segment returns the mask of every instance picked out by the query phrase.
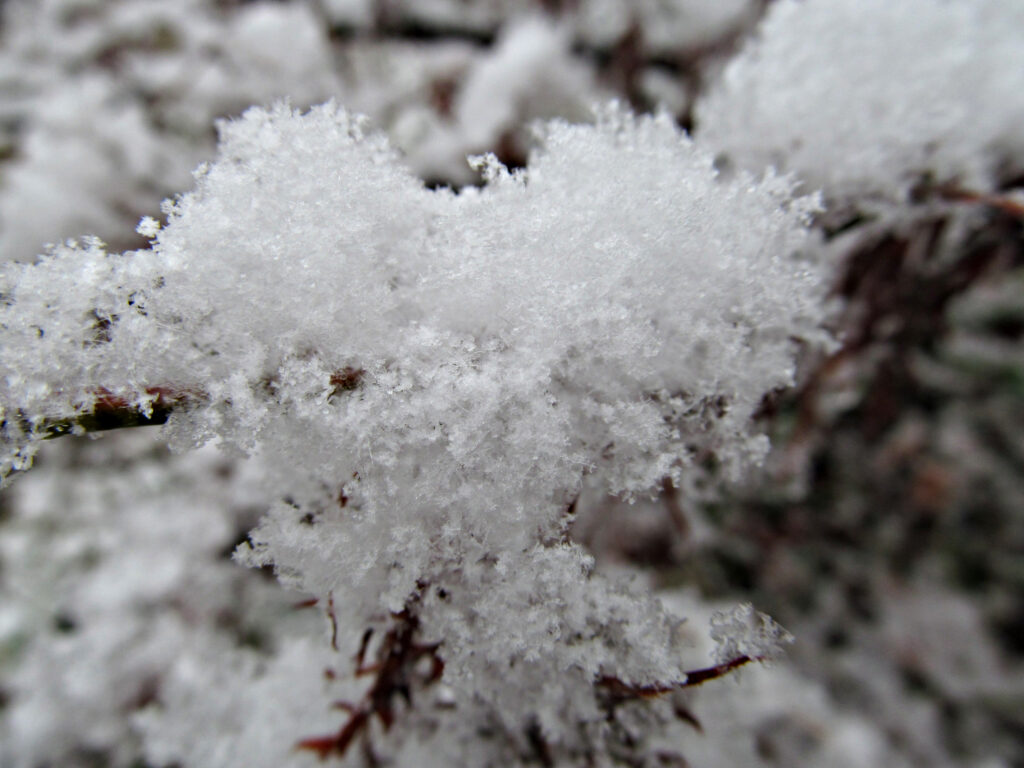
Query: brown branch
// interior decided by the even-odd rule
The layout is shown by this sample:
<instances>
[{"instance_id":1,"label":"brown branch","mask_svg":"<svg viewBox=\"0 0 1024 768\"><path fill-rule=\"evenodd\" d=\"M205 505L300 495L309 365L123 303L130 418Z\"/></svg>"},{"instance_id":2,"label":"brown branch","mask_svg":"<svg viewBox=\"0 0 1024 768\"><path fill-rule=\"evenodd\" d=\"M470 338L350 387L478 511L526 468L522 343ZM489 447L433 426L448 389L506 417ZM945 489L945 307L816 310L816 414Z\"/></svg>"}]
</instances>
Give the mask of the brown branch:
<instances>
[{"instance_id":1,"label":"brown branch","mask_svg":"<svg viewBox=\"0 0 1024 768\"><path fill-rule=\"evenodd\" d=\"M149 412L140 409L136 401L125 396L115 394L104 386L91 391L95 398L91 410L64 417L49 418L33 425L23 416L20 421L21 431L28 433L33 433L43 439L51 439L77 433L87 433L134 427L160 425L166 423L173 411L180 408L194 407L207 401L208 395L200 390L170 386L152 386L142 390L149 403ZM340 396L355 390L361 385L365 371L355 367L345 367L332 373L328 382L329 387L328 402L333 402Z\"/></svg>"},{"instance_id":2,"label":"brown branch","mask_svg":"<svg viewBox=\"0 0 1024 768\"><path fill-rule=\"evenodd\" d=\"M622 701L633 699L649 699L702 684L711 680L719 678L753 661L765 661L764 657L752 657L743 655L716 665L687 672L683 680L643 685L625 682L614 676L603 676L597 681L598 685L606 690L615 700Z\"/></svg>"},{"instance_id":3,"label":"brown branch","mask_svg":"<svg viewBox=\"0 0 1024 768\"><path fill-rule=\"evenodd\" d=\"M371 632L365 632L356 657L356 675L373 674L374 680L359 703L335 702L335 707L346 711L349 715L336 733L303 739L296 744L296 749L314 752L322 761L332 757L344 757L358 737L365 734L375 717L387 732L395 721L394 701L397 697L411 705L414 688L429 686L441 679L444 669L444 661L438 654L440 643L418 643L415 638L419 628L419 621L410 606L419 599L416 595L403 611L393 615L394 622L377 649L375 662L365 666L363 662ZM612 706L630 700L652 698L702 684L725 675L753 661L763 661L764 657L752 657L744 655L716 665L687 672L684 680L643 685L625 682L615 676L603 676L595 683L608 694ZM675 714L699 730L702 726L688 710L678 707ZM430 660L430 669L423 671L417 664L425 658Z\"/></svg>"},{"instance_id":4,"label":"brown branch","mask_svg":"<svg viewBox=\"0 0 1024 768\"><path fill-rule=\"evenodd\" d=\"M438 681L443 674L444 662L438 654L440 643L422 644L415 640L419 627L419 621L410 606L419 598L417 594L402 612L393 615L394 624L386 634L377 650L375 663L364 665L363 660L371 634L369 630L364 634L356 659L356 675L375 674L373 682L358 704L344 703L349 716L336 733L304 739L296 744L297 749L315 752L321 760L332 756L343 757L357 737L365 732L375 717L387 731L395 721L394 701L396 697L403 699L407 704L411 703L414 688L427 686ZM430 668L425 671L418 669L418 662L425 658L430 660Z\"/></svg>"},{"instance_id":5,"label":"brown branch","mask_svg":"<svg viewBox=\"0 0 1024 768\"><path fill-rule=\"evenodd\" d=\"M947 185L938 188L938 194L940 198L953 202L964 202L982 204L996 209L1016 218L1024 220L1024 203L1009 196L992 194L977 191L952 185Z\"/></svg>"},{"instance_id":6,"label":"brown branch","mask_svg":"<svg viewBox=\"0 0 1024 768\"><path fill-rule=\"evenodd\" d=\"M338 624L334 607L333 592L328 592L328 604L326 612L331 628L331 639L330 641L331 647L334 651L338 650L337 638L338 636Z\"/></svg>"},{"instance_id":7,"label":"brown branch","mask_svg":"<svg viewBox=\"0 0 1024 768\"><path fill-rule=\"evenodd\" d=\"M195 390L158 387L146 387L143 392L151 400L148 413L141 410L134 401L116 394L105 388L100 388L94 391L96 398L92 410L64 418L48 419L35 426L35 432L46 440L74 433L106 431L123 428L165 424L174 409L195 405L206 400L206 394Z\"/></svg>"}]
</instances>

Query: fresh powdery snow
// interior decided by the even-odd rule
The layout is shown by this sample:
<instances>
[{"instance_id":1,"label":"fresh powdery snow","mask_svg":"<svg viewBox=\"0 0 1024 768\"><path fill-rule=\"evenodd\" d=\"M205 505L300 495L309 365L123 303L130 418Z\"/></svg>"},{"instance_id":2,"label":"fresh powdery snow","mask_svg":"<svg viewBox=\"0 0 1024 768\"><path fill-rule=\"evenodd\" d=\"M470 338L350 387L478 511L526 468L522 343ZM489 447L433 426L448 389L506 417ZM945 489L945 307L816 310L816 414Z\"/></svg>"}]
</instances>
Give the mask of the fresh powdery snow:
<instances>
[{"instance_id":1,"label":"fresh powdery snow","mask_svg":"<svg viewBox=\"0 0 1024 768\"><path fill-rule=\"evenodd\" d=\"M1009 0L781 0L773 4L754 39L730 62L718 84L700 101L697 111L698 137L732 163L756 172L769 165L798 174L810 189L823 189L829 202L867 209L873 204L899 202L929 186L955 183L985 191L1024 172L1024 102L1019 93L1024 58L1024 3Z\"/></svg>"},{"instance_id":2,"label":"fresh powdery snow","mask_svg":"<svg viewBox=\"0 0 1024 768\"><path fill-rule=\"evenodd\" d=\"M565 536L585 474L623 495L650 494L667 477L685 485L710 457L735 474L763 455L767 440L751 431L750 418L766 393L792 383L797 346L824 344L825 281L806 225L819 200L795 195L788 176L717 175L712 155L695 146L667 117L637 117L615 106L600 110L593 125L546 124L527 169L511 172L490 155L474 159L487 179L483 188L429 190L402 165L386 141L330 102L303 113L282 105L221 124L219 159L196 172L195 190L165 204L166 226L146 219L138 231L153 237L151 249L110 255L97 240L62 245L33 264L5 264L0 275L0 361L5 473L27 467L39 438L98 406L175 407L163 434L179 450L210 442L256 456L266 468L265 517L235 554L246 565L272 565L284 583L315 597L333 620L329 635L294 641L271 663L241 657L176 668L161 704L139 721L156 762L222 766L302 764L341 746L313 739L297 752L294 744L346 719L330 702L353 697L351 659L366 629L408 661L407 684L432 682L430 706L400 709L382 752L436 739L466 764L515 765L535 737L562 756L599 755L657 725L658 699L643 704L653 713L628 734L608 724L608 702L687 679L676 633L681 621L639 584L596 573L591 556ZM786 634L749 610L719 620L725 647L761 658Z\"/></svg>"}]
</instances>

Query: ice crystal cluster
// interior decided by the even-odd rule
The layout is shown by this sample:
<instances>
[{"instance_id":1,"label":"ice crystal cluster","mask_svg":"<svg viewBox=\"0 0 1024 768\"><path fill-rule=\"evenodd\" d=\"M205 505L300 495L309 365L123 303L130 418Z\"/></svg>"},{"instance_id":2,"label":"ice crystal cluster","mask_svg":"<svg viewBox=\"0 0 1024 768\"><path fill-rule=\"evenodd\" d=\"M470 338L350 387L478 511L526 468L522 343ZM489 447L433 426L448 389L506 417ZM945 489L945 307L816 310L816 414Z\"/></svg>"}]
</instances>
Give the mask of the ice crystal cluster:
<instances>
[{"instance_id":1,"label":"ice crystal cluster","mask_svg":"<svg viewBox=\"0 0 1024 768\"><path fill-rule=\"evenodd\" d=\"M528 169L511 173L492 157L477 157L488 184L458 193L425 189L398 161L386 142L340 108L329 103L303 114L286 106L248 111L242 119L222 124L219 160L197 172L195 190L166 205L169 219L148 250L109 255L97 241L61 246L32 265L9 265L3 276L3 406L8 470L28 463L35 436L57 420L114 398L151 409L156 387L181 401L166 432L178 447L216 440L258 456L266 469L270 510L236 555L251 565L271 564L286 583L332 605L339 647L354 648L363 627L387 625L382 616L415 614L418 635L437 646L459 720L517 735L534 726L557 747L582 754L605 737L595 682L610 676L633 686L686 680L674 636L678 621L635 587L594 573L591 557L564 536L584 474L598 477L616 494L644 494L711 456L737 470L765 449L748 424L764 393L792 382L796 341L822 342L822 272L808 256L806 221L817 200L794 197L788 178L718 180L712 161L663 116L638 118L614 106L599 112L595 127L548 123Z\"/></svg>"},{"instance_id":2,"label":"ice crystal cluster","mask_svg":"<svg viewBox=\"0 0 1024 768\"><path fill-rule=\"evenodd\" d=\"M755 171L769 165L799 174L811 189L822 189L835 203L868 206L874 201L903 201L921 185L955 183L986 190L1022 172L1024 101L1019 97L1022 60L1020 29L1024 28L1024 4L1002 0L834 0L814 2L783 0L775 4L744 51L730 62L721 81L702 101L697 112L701 136L732 162Z\"/></svg>"},{"instance_id":3,"label":"ice crystal cluster","mask_svg":"<svg viewBox=\"0 0 1024 768\"><path fill-rule=\"evenodd\" d=\"M492 149L501 141L526 148L528 121L556 116L585 121L590 103L611 97L591 60L573 51L575 45L611 47L636 24L653 53L695 48L733 33L753 17L751 0L625 3L621 0L592 2L554 18L538 14L535 2L387 2L336 0L236 3L219 0L14 0L4 5L0 25L0 162L6 162L0 185L0 260L30 260L44 244L90 232L121 248L138 246L131 229L141 215L157 215L161 198L187 188L191 169L214 156L212 120L284 97L301 107L333 98L370 117L389 135L415 173L431 180L463 184L474 180L465 155ZM468 37L424 46L386 38L387 29L405 26L448 29ZM643 89L677 106L688 98L684 89L652 70L644 76ZM499 44L481 48L471 36L494 34Z\"/></svg>"}]
</instances>

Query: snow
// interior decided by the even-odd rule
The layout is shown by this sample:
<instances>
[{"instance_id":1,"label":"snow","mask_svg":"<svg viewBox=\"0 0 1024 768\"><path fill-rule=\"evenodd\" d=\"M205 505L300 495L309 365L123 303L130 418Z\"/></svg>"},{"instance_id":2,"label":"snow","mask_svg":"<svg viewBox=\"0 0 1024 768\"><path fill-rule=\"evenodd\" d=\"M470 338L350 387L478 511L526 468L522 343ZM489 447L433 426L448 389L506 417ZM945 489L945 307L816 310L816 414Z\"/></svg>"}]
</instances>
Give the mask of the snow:
<instances>
[{"instance_id":1,"label":"snow","mask_svg":"<svg viewBox=\"0 0 1024 768\"><path fill-rule=\"evenodd\" d=\"M884 0L783 0L773 4L753 40L730 62L716 86L701 101L697 109L697 134L733 164L757 172L769 165L798 174L808 189L822 189L833 205L864 208L906 201L921 185L953 183L986 191L1020 173L1023 145L1019 127L1024 119L1020 74L1024 53L1024 5L1000 0L911 0L895 3Z\"/></svg>"},{"instance_id":2,"label":"snow","mask_svg":"<svg viewBox=\"0 0 1024 768\"><path fill-rule=\"evenodd\" d=\"M598 477L614 492L643 495L685 471L696 451L710 451L738 471L765 448L748 421L765 392L792 382L796 338L823 344L823 273L814 264L806 223L817 199L795 197L786 177L719 179L712 161L665 117L637 117L616 105L600 109L592 126L549 122L527 169L511 173L492 157L482 159L487 185L460 193L425 189L363 120L330 103L304 113L282 105L221 123L219 160L196 173L196 189L165 206L168 223L154 234L153 249L109 256L98 241L64 246L34 265L9 265L3 276L5 326L43 329L3 348L3 409L31 427L64 410L86 408L100 386L141 405L152 383L195 394L193 406L175 413L166 433L173 445L190 446L211 438L258 456L267 468L267 514L236 555L243 563L273 566L285 583L325 600L334 594L345 627L374 626L375 616L400 613L415 599L424 637L444 639L445 681L464 710L470 703L514 733L538 716L542 731L567 749L584 748L575 723L601 721L593 681L608 673L638 684L685 679L673 643L675 619L633 585L597 575L579 545L558 542L585 473ZM7 429L12 456L27 453L20 428ZM47 389L56 366L62 371L60 390ZM513 685L505 677L510 664L519 670ZM65 287L74 300L53 302Z\"/></svg>"}]
</instances>

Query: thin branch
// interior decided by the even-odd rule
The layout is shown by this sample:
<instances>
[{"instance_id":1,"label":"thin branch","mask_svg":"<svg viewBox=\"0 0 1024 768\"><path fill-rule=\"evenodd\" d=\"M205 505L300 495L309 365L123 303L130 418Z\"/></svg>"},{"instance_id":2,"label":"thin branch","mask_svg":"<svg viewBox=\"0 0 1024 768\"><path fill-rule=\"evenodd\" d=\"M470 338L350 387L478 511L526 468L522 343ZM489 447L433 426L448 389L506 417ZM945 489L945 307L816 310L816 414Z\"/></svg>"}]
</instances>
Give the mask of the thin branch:
<instances>
[{"instance_id":1,"label":"thin branch","mask_svg":"<svg viewBox=\"0 0 1024 768\"><path fill-rule=\"evenodd\" d=\"M349 716L336 733L304 739L296 744L297 749L314 752L322 760L332 756L343 757L357 737L366 732L373 718L377 718L387 731L395 721L394 701L397 696L410 705L414 689L428 686L440 680L444 670L444 662L438 654L440 643L425 644L416 641L420 621L410 608L419 597L415 596L401 613L393 614L394 624L386 634L377 650L375 663L365 665L364 658L371 631L365 633L356 657L356 676L374 674L374 681L358 704L344 703L343 709L349 712ZM424 658L430 661L429 670L418 669L418 663Z\"/></svg>"},{"instance_id":2,"label":"thin branch","mask_svg":"<svg viewBox=\"0 0 1024 768\"><path fill-rule=\"evenodd\" d=\"M28 419L22 419L21 429L25 432L31 432L45 440L67 435L95 432L134 427L160 425L166 423L173 411L180 408L188 408L207 402L208 396L204 392L193 389L184 389L171 386L155 386L142 389L148 404L148 410L141 410L137 401L124 396L114 394L111 390L102 387L92 391L96 398L90 411L63 417L50 418L34 425L29 424ZM328 382L330 388L327 399L330 404L344 394L352 392L361 386L365 370L354 367L345 367L332 373Z\"/></svg>"},{"instance_id":3,"label":"thin branch","mask_svg":"<svg viewBox=\"0 0 1024 768\"><path fill-rule=\"evenodd\" d=\"M753 661L765 661L764 656L752 657L744 655L710 667L687 672L684 680L643 685L625 682L615 676L605 676L600 678L597 684L607 690L616 700L641 699L649 699L702 684L711 680L719 678Z\"/></svg>"},{"instance_id":4,"label":"thin branch","mask_svg":"<svg viewBox=\"0 0 1024 768\"><path fill-rule=\"evenodd\" d=\"M35 427L35 432L44 439L50 439L70 434L104 431L123 428L165 424L175 409L197 404L206 400L205 394L191 390L181 390L170 387L146 387L144 391L150 406L148 412L140 410L136 402L125 397L113 394L110 390L103 388L96 390L96 399L92 410L64 418L56 418L43 421Z\"/></svg>"},{"instance_id":5,"label":"thin branch","mask_svg":"<svg viewBox=\"0 0 1024 768\"><path fill-rule=\"evenodd\" d=\"M938 194L942 199L954 202L964 202L982 204L996 209L1016 218L1024 220L1024 202L1007 195L998 195L981 192L953 185L948 185L938 188Z\"/></svg>"}]
</instances>

